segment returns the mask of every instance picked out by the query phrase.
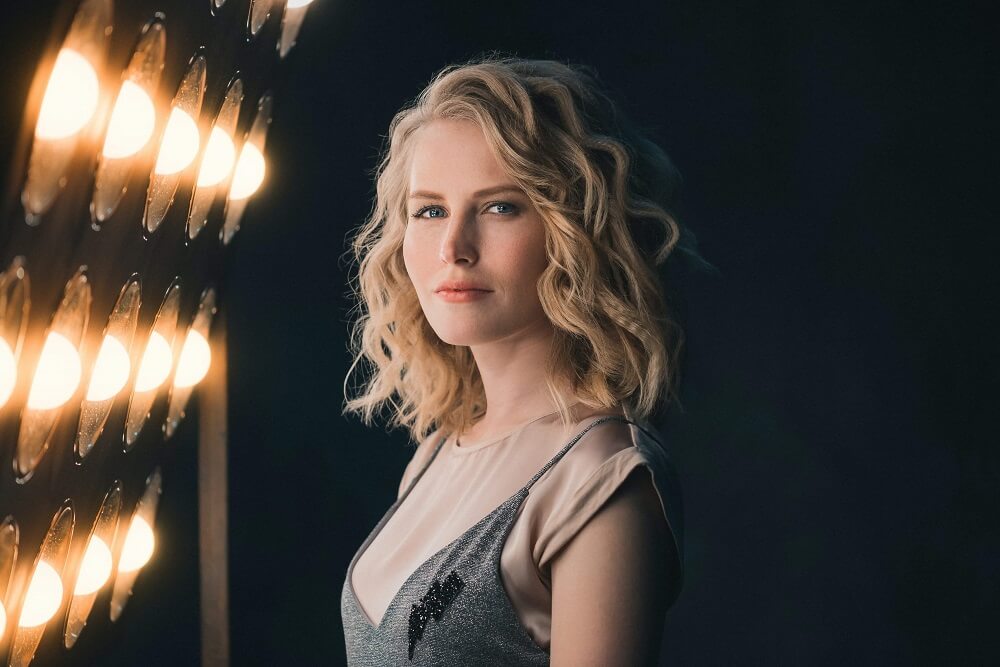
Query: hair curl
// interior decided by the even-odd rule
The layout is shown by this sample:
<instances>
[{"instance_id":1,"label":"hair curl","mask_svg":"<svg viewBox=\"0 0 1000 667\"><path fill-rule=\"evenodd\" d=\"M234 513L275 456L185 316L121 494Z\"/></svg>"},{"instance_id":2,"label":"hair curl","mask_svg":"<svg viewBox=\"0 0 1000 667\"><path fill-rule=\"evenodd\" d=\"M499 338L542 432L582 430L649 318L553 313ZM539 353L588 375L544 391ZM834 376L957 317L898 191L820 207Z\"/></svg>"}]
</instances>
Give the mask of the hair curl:
<instances>
[{"instance_id":1,"label":"hair curl","mask_svg":"<svg viewBox=\"0 0 1000 667\"><path fill-rule=\"evenodd\" d=\"M351 365L344 386L357 366L366 361L370 373L361 394L344 403L344 412L359 413L368 425L377 409L391 404L390 426L405 426L418 443L436 429L444 433L461 432L485 413L485 393L471 349L442 342L428 324L404 265L402 247L407 218L409 160L415 131L434 118L466 119L478 123L502 165L538 210L545 225L548 265L537 283L540 302L555 331L545 381L565 423L571 415L556 386L573 386L575 400L597 409L622 405L635 417L645 419L676 396L683 332L671 315L655 270L678 246L699 260L693 235L678 224L670 210L681 178L664 151L628 124L588 69L549 60L487 57L441 70L417 98L394 116L376 173L376 195L372 212L350 242L359 271L351 283L358 313L350 334Z\"/></svg>"}]
</instances>

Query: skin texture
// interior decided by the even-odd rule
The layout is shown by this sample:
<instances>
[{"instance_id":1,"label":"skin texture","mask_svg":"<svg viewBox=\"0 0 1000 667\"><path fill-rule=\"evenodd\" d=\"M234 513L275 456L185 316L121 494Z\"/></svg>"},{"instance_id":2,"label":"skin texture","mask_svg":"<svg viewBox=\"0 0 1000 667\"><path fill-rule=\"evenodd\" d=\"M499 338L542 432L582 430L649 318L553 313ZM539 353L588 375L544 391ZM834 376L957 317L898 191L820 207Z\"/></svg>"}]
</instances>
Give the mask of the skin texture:
<instances>
[{"instance_id":1,"label":"skin texture","mask_svg":"<svg viewBox=\"0 0 1000 667\"><path fill-rule=\"evenodd\" d=\"M501 436L513 427L556 410L545 385L544 370L553 331L537 297L537 281L547 263L544 222L525 194L504 171L477 124L465 120L437 119L418 129L410 167L408 221L403 244L404 262L426 318L439 337L449 344L469 346L484 382L488 413L459 439L466 447ZM552 666L657 664L665 610L669 536L656 493L648 473L636 470L552 562ZM449 304L433 292L443 280L466 280L493 291L483 299ZM580 418L588 416L588 409L582 406L577 413Z\"/></svg>"}]
</instances>

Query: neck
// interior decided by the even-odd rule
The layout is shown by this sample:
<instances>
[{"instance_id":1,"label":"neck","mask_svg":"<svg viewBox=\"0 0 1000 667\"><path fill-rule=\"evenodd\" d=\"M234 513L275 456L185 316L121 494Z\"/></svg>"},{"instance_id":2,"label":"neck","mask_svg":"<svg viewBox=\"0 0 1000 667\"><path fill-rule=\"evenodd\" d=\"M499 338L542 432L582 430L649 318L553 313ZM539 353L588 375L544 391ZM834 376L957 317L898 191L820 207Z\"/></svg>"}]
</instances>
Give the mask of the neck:
<instances>
[{"instance_id":1,"label":"neck","mask_svg":"<svg viewBox=\"0 0 1000 667\"><path fill-rule=\"evenodd\" d=\"M545 376L553 335L551 326L546 321L543 325L502 339L471 347L484 387L487 407L486 412L463 436L466 441L481 440L491 434L501 433L525 421L554 412L560 408L549 392ZM559 393L568 405L577 402L565 386Z\"/></svg>"}]
</instances>

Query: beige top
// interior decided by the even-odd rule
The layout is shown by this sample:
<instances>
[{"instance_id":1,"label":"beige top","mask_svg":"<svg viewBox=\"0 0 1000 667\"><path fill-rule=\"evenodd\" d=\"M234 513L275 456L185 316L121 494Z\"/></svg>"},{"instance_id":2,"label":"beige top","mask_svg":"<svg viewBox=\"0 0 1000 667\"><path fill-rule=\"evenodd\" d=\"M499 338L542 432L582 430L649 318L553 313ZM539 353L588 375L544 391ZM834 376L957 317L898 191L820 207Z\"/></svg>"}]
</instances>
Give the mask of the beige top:
<instances>
[{"instance_id":1,"label":"beige top","mask_svg":"<svg viewBox=\"0 0 1000 667\"><path fill-rule=\"evenodd\" d=\"M361 610L377 625L402 584L424 561L457 538L524 486L571 439L599 417L620 412L593 413L564 430L557 412L529 421L500 439L457 448L455 436L449 437L429 469L355 564L352 582ZM610 420L592 428L532 486L511 529L501 554L501 579L524 628L541 648L549 649L551 620L551 561L636 467L650 463L635 445L636 430L619 420ZM400 497L440 440L436 431L418 446L400 481Z\"/></svg>"}]
</instances>

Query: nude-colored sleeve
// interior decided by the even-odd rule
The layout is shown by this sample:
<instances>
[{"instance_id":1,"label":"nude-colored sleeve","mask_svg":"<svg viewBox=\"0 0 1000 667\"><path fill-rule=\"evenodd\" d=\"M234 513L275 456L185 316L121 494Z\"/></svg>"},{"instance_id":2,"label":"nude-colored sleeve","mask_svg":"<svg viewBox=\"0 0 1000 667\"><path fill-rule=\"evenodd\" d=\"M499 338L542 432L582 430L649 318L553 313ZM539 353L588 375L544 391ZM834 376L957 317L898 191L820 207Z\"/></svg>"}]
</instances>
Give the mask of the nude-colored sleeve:
<instances>
[{"instance_id":1,"label":"nude-colored sleeve","mask_svg":"<svg viewBox=\"0 0 1000 667\"><path fill-rule=\"evenodd\" d=\"M609 456L601 464L591 465L589 473L580 481L569 483L563 480L555 480L541 507L533 553L540 577L549 586L551 581L551 561L571 541L623 483L632 471L639 467L647 468L657 493L668 528L679 548L678 520L674 519L679 508L668 506L675 493L671 493L664 487L673 480L672 470L661 470L665 463L641 449L630 444Z\"/></svg>"}]
</instances>

